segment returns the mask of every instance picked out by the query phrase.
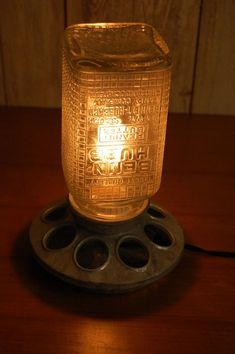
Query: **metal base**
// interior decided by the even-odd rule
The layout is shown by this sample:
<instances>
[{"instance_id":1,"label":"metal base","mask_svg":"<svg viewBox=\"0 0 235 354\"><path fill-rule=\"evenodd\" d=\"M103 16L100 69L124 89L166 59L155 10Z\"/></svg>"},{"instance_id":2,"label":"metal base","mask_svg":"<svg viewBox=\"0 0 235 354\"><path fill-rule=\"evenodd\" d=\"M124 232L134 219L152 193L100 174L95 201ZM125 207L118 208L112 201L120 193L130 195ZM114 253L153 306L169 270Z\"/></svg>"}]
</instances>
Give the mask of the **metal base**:
<instances>
[{"instance_id":1,"label":"metal base","mask_svg":"<svg viewBox=\"0 0 235 354\"><path fill-rule=\"evenodd\" d=\"M30 231L30 240L34 254L39 262L48 270L63 280L94 291L104 293L121 293L142 287L164 276L176 266L182 254L184 246L183 232L176 220L168 211L152 203L141 215L127 222L109 223L101 223L88 220L74 212L66 198L49 206L38 216L33 221Z\"/></svg>"}]
</instances>

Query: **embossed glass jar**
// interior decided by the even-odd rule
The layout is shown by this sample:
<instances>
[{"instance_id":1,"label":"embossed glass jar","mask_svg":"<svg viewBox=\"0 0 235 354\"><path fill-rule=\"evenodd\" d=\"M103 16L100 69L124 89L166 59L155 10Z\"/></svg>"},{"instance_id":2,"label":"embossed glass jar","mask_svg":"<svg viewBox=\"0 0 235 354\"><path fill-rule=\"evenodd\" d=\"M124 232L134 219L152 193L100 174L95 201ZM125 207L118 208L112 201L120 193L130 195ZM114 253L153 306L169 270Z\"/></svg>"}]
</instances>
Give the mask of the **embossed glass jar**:
<instances>
[{"instance_id":1,"label":"embossed glass jar","mask_svg":"<svg viewBox=\"0 0 235 354\"><path fill-rule=\"evenodd\" d=\"M153 27L149 25L140 23L103 23L99 24L79 24L68 27L65 31L63 57L62 127L62 161L65 178L69 191L70 202L75 210L87 218L103 221L120 221L132 218L141 213L147 206L150 198L159 188L161 179L169 96L171 64L168 47Z\"/></svg>"}]
</instances>

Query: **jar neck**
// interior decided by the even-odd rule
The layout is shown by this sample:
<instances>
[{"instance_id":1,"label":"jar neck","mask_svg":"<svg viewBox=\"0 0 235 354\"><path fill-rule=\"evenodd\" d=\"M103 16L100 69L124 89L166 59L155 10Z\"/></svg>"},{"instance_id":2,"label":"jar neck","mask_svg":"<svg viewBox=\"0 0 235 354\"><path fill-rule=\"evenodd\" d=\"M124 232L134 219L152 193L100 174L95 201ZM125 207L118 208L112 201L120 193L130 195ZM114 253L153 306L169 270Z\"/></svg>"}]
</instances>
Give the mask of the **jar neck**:
<instances>
[{"instance_id":1,"label":"jar neck","mask_svg":"<svg viewBox=\"0 0 235 354\"><path fill-rule=\"evenodd\" d=\"M82 200L76 201L70 193L69 196L69 200L72 207L77 213L89 219L104 222L117 222L129 220L136 217L140 214L145 210L149 203L149 199L134 201L113 202L88 203Z\"/></svg>"}]
</instances>

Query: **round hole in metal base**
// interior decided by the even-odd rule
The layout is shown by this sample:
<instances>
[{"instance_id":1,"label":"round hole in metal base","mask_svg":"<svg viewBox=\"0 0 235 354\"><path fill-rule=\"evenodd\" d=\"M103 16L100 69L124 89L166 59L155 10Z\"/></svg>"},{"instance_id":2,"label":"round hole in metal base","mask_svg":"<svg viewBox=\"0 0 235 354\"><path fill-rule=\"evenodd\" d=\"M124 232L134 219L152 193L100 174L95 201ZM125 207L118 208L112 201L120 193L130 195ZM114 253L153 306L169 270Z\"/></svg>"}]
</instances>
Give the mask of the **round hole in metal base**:
<instances>
[{"instance_id":1,"label":"round hole in metal base","mask_svg":"<svg viewBox=\"0 0 235 354\"><path fill-rule=\"evenodd\" d=\"M173 241L172 237L169 234L169 233L162 228L156 225L151 224L147 224L144 228L145 233L152 242L158 246L163 247L168 247L172 245Z\"/></svg>"},{"instance_id":2,"label":"round hole in metal base","mask_svg":"<svg viewBox=\"0 0 235 354\"><path fill-rule=\"evenodd\" d=\"M119 257L124 264L132 268L141 268L147 265L147 264L149 260L149 253L147 249L140 241L135 239L136 238L127 238L120 242L118 249L118 253Z\"/></svg>"},{"instance_id":3,"label":"round hole in metal base","mask_svg":"<svg viewBox=\"0 0 235 354\"><path fill-rule=\"evenodd\" d=\"M42 216L43 221L47 222L48 223L52 222L56 222L66 217L67 215L67 207L64 205L60 205L62 206L58 206L50 208L45 211Z\"/></svg>"},{"instance_id":4,"label":"round hole in metal base","mask_svg":"<svg viewBox=\"0 0 235 354\"><path fill-rule=\"evenodd\" d=\"M82 243L77 249L75 253L75 260L78 265L84 269L90 270L94 270L99 269L104 266L108 259L109 253L108 248L105 243L99 240L95 239L91 239Z\"/></svg>"},{"instance_id":5,"label":"round hole in metal base","mask_svg":"<svg viewBox=\"0 0 235 354\"><path fill-rule=\"evenodd\" d=\"M148 214L149 214L154 217L157 218L165 218L165 215L160 211L154 208L150 207L147 209Z\"/></svg>"},{"instance_id":6,"label":"round hole in metal base","mask_svg":"<svg viewBox=\"0 0 235 354\"><path fill-rule=\"evenodd\" d=\"M76 228L72 225L67 224L69 225L62 225L55 228L50 231L46 234L44 239L43 242L44 246L49 250L57 250L62 249L70 245L74 240L76 236Z\"/></svg>"}]
</instances>

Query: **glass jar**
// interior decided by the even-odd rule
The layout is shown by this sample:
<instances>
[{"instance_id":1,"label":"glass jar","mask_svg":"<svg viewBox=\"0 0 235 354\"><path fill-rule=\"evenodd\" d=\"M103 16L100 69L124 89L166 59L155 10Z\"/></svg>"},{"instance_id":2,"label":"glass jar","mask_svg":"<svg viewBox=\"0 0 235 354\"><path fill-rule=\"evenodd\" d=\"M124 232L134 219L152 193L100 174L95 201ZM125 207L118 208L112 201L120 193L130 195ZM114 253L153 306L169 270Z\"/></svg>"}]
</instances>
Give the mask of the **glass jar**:
<instances>
[{"instance_id":1,"label":"glass jar","mask_svg":"<svg viewBox=\"0 0 235 354\"><path fill-rule=\"evenodd\" d=\"M167 45L152 26L141 23L100 23L96 24L79 24L68 27L65 31L63 57L62 118L62 162L66 183L69 190L69 200L75 210L80 214L90 219L109 222L121 221L133 218L139 214L147 207L150 197L159 189L161 178L169 98L171 62Z\"/></svg>"}]
</instances>

